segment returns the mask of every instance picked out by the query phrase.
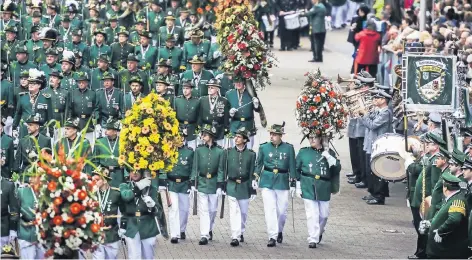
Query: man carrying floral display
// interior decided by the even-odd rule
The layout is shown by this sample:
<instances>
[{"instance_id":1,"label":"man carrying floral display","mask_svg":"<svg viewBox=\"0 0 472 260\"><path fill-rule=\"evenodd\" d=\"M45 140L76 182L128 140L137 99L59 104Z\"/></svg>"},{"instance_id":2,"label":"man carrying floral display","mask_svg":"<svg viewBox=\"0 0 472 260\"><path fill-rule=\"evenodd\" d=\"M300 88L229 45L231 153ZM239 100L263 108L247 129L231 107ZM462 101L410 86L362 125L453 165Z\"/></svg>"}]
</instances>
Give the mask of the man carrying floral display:
<instances>
[{"instance_id":1,"label":"man carrying floral display","mask_svg":"<svg viewBox=\"0 0 472 260\"><path fill-rule=\"evenodd\" d=\"M200 245L204 245L208 244L208 240L212 240L213 236L213 232L212 232L217 211L218 199L223 193L224 181L224 149L214 141L217 133L214 127L210 125L203 125L201 131L204 144L199 145L195 151L191 179L191 193L193 194L195 190L198 190L198 213L200 220L200 234L201 238L199 242Z\"/></svg>"},{"instance_id":2,"label":"man carrying floral display","mask_svg":"<svg viewBox=\"0 0 472 260\"><path fill-rule=\"evenodd\" d=\"M154 259L155 246L156 242L156 237L159 233L158 227L155 218L157 214L156 200L158 191L156 187L151 185L151 178L146 176L140 171L132 171L130 174L130 183L121 183L120 188L121 197L124 202L124 209L122 215L120 229L126 229L124 234L126 243L128 250L128 259Z\"/></svg>"},{"instance_id":3,"label":"man carrying floral display","mask_svg":"<svg viewBox=\"0 0 472 260\"><path fill-rule=\"evenodd\" d=\"M184 80L182 83L182 89L183 95L176 97L174 103L174 108L176 113L176 117L183 132L186 136L186 141L188 146L196 150L197 141L197 137L196 130L198 122L200 107L200 98L192 96L192 90L193 86L192 81L188 80Z\"/></svg>"},{"instance_id":4,"label":"man carrying floral display","mask_svg":"<svg viewBox=\"0 0 472 260\"><path fill-rule=\"evenodd\" d=\"M281 125L273 124L269 130L270 136L270 141L260 145L258 154L256 172L260 177L259 188L260 186L264 205L264 211L269 239L267 247L276 247L276 242L283 243L283 230L287 215L289 189L293 197L295 191L295 187L291 187L290 180L295 178L296 174L295 153L293 145L282 141L282 135L285 134L284 129L285 122Z\"/></svg>"}]
</instances>

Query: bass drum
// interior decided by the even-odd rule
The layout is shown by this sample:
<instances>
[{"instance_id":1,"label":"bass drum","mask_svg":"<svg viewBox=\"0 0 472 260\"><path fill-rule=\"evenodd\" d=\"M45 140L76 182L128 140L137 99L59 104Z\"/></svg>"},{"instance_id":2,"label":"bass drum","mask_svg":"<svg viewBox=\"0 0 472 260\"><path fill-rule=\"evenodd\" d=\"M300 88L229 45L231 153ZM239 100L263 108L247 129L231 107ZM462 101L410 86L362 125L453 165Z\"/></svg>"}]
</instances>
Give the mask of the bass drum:
<instances>
[{"instance_id":1,"label":"bass drum","mask_svg":"<svg viewBox=\"0 0 472 260\"><path fill-rule=\"evenodd\" d=\"M406 176L406 172L404 166L405 159L400 156L405 150L404 138L402 135L393 133L388 133L380 136L374 141L372 149L371 160L371 169L373 173L382 179L388 181L398 181L403 180Z\"/></svg>"}]
</instances>

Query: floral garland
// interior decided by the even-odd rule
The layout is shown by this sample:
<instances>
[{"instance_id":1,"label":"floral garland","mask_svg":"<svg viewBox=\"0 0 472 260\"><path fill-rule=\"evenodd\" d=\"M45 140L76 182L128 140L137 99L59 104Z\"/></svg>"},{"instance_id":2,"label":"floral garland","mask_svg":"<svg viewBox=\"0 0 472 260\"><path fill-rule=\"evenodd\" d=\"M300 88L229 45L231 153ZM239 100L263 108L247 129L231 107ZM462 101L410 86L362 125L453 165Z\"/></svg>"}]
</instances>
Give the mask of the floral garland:
<instances>
[{"instance_id":1,"label":"floral garland","mask_svg":"<svg viewBox=\"0 0 472 260\"><path fill-rule=\"evenodd\" d=\"M321 75L320 69L316 73L306 73L307 79L303 89L297 99L296 106L296 119L299 125L302 129L303 134L307 135L312 134L319 136L325 136L332 137L335 133L339 134L341 129L345 128L345 125L347 113L344 107L341 93L337 93L332 82Z\"/></svg>"},{"instance_id":2,"label":"floral garland","mask_svg":"<svg viewBox=\"0 0 472 260\"><path fill-rule=\"evenodd\" d=\"M99 206L98 200L96 196L97 188L95 184L83 170L85 163L85 158L81 157L77 158L67 158L64 152L64 148L60 146L55 159L45 151L41 151L40 160L30 169L36 171L36 175L40 175L39 195L38 197L39 203L34 224L39 228L38 240L47 250L45 254L46 258L53 255L75 256L79 249L86 250L93 250L97 248L99 244L104 243L104 235L101 229L103 221Z\"/></svg>"},{"instance_id":3,"label":"floral garland","mask_svg":"<svg viewBox=\"0 0 472 260\"><path fill-rule=\"evenodd\" d=\"M120 153L119 164L126 165L133 171L144 170L150 170L153 178L155 178L159 170L171 171L178 158L178 147L180 147L182 140L178 131L179 127L175 112L170 106L169 102L153 92L145 97L138 100L134 103L131 109L126 112L121 132L119 145Z\"/></svg>"}]
</instances>

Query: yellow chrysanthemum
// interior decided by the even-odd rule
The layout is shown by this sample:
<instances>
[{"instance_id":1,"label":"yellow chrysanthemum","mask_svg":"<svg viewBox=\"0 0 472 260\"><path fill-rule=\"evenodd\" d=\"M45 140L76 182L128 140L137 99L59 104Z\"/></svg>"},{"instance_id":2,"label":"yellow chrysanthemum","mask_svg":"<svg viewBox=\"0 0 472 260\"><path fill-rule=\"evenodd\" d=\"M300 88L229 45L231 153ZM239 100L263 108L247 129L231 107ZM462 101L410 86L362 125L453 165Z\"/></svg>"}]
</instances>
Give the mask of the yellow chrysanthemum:
<instances>
[{"instance_id":1,"label":"yellow chrysanthemum","mask_svg":"<svg viewBox=\"0 0 472 260\"><path fill-rule=\"evenodd\" d=\"M145 126L152 127L152 126L154 123L154 118L150 117L151 118L147 118L143 120L143 125Z\"/></svg>"},{"instance_id":2,"label":"yellow chrysanthemum","mask_svg":"<svg viewBox=\"0 0 472 260\"><path fill-rule=\"evenodd\" d=\"M150 142L158 144L156 143L159 143L160 139L160 135L158 134L154 134L154 133L150 135L149 138L148 138Z\"/></svg>"},{"instance_id":3,"label":"yellow chrysanthemum","mask_svg":"<svg viewBox=\"0 0 472 260\"><path fill-rule=\"evenodd\" d=\"M140 158L138 163L140 168L142 169L146 169L147 168L149 163L148 162L148 161L143 158Z\"/></svg>"}]
</instances>

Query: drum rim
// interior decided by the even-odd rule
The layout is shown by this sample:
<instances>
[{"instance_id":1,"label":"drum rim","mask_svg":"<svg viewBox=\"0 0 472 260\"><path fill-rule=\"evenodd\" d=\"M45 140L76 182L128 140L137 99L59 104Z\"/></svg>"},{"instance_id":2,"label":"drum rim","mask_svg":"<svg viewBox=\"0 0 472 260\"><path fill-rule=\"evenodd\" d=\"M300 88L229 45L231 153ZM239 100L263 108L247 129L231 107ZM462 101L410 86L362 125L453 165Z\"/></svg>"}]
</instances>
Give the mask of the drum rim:
<instances>
[{"instance_id":1,"label":"drum rim","mask_svg":"<svg viewBox=\"0 0 472 260\"><path fill-rule=\"evenodd\" d=\"M402 178L385 178L385 176L381 176L373 169L374 161L376 161L379 157L379 155L396 155L401 159L399 160L403 160L403 163L400 164L400 166L404 168L404 160L399 154L398 152L382 152L378 154L371 158L370 166L372 174L373 173L378 177L382 179L383 180L395 182L396 181L400 181L406 178L406 170L400 171L404 173L400 176Z\"/></svg>"},{"instance_id":2,"label":"drum rim","mask_svg":"<svg viewBox=\"0 0 472 260\"><path fill-rule=\"evenodd\" d=\"M395 133L387 133L383 134L379 136L376 137L373 142L374 143L380 138L386 136L397 136L403 138L404 138L404 135L399 134Z\"/></svg>"}]
</instances>

